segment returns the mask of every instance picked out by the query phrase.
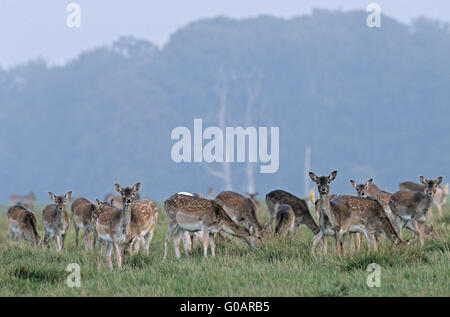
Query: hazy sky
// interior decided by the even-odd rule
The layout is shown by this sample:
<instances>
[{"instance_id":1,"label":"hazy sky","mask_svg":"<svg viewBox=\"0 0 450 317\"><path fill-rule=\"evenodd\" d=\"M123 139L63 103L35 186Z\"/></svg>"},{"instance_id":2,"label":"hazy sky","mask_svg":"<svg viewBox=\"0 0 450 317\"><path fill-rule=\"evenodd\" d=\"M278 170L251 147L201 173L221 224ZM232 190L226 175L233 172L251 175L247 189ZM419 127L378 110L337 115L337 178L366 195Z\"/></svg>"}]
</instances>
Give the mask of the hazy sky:
<instances>
[{"instance_id":1,"label":"hazy sky","mask_svg":"<svg viewBox=\"0 0 450 317\"><path fill-rule=\"evenodd\" d=\"M450 22L450 0L422 0L258 0L40 0L36 1L26 0L0 0L0 66L7 67L35 58L41 57L53 64L60 64L78 55L82 51L100 45L110 43L122 35L132 35L150 40L161 47L175 30L197 19L221 15L240 18L267 14L287 18L311 12L312 7L347 10L354 9L364 10L369 3L376 2L382 7L382 13L406 22L419 16L426 16ZM81 5L81 28L70 29L66 25L66 5L75 2Z\"/></svg>"}]
</instances>

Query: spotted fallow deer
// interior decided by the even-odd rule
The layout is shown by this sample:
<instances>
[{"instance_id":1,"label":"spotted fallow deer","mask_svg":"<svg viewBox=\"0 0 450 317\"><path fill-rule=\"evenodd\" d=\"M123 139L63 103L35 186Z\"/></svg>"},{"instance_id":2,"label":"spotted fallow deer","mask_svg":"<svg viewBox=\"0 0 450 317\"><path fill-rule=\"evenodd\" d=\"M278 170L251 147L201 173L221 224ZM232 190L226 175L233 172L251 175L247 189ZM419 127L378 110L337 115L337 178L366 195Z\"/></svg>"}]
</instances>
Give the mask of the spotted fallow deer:
<instances>
[{"instance_id":1,"label":"spotted fallow deer","mask_svg":"<svg viewBox=\"0 0 450 317\"><path fill-rule=\"evenodd\" d=\"M52 235L54 238L54 242L56 250L60 251L64 248L64 244L66 235L69 228L70 220L69 214L66 210L66 204L72 194L72 190L65 195L61 196L55 196L53 193L49 192L49 196L54 203L46 206L42 213L44 231L45 231L44 239L44 243L49 249L49 239Z\"/></svg>"},{"instance_id":2,"label":"spotted fallow deer","mask_svg":"<svg viewBox=\"0 0 450 317\"><path fill-rule=\"evenodd\" d=\"M37 226L37 222L36 217L33 212L21 206L13 206L8 209L7 215L10 232L10 238L11 242L15 241L18 237L22 241L25 238L29 240L31 243L37 247L39 247L41 243L41 238L38 232ZM16 238L16 233L18 236Z\"/></svg>"},{"instance_id":3,"label":"spotted fallow deer","mask_svg":"<svg viewBox=\"0 0 450 317\"><path fill-rule=\"evenodd\" d=\"M290 205L295 215L295 225L305 224L315 235L319 233L320 229L312 217L309 211L307 204L304 200L297 197L285 191L281 190L276 190L271 192L266 195L266 201L268 208L270 216L269 225L271 226L274 221L276 217L276 212L279 206L285 204Z\"/></svg>"},{"instance_id":4,"label":"spotted fallow deer","mask_svg":"<svg viewBox=\"0 0 450 317\"><path fill-rule=\"evenodd\" d=\"M139 251L140 246L148 255L149 251L149 246L152 240L156 223L158 219L159 211L157 204L153 200L145 199L135 201L142 183L138 183L132 188L122 188L119 184L115 184L116 189L121 195L124 210L130 202L131 204L131 222L136 224L136 236L129 241L134 248L134 252Z\"/></svg>"},{"instance_id":5,"label":"spotted fallow deer","mask_svg":"<svg viewBox=\"0 0 450 317\"><path fill-rule=\"evenodd\" d=\"M94 225L92 221L92 213L96 210L97 206L85 198L78 198L73 202L71 206L72 216L72 221L74 226L75 234L76 247L78 250L79 244L79 231L82 230L84 231L84 242L85 250L91 248L93 249L96 243L96 236L97 235L93 234L93 240L91 245L89 235L94 232Z\"/></svg>"},{"instance_id":6,"label":"spotted fallow deer","mask_svg":"<svg viewBox=\"0 0 450 317\"><path fill-rule=\"evenodd\" d=\"M420 240L420 245L423 246L424 242L424 225L428 211L430 210L436 190L442 181L442 177L440 177L436 180L428 180L421 176L420 175L420 180L424 187L424 191L421 192L417 191L399 191L392 196L390 200L390 207L392 211L397 217L397 225L401 230L408 222L413 221Z\"/></svg>"},{"instance_id":7,"label":"spotted fallow deer","mask_svg":"<svg viewBox=\"0 0 450 317\"><path fill-rule=\"evenodd\" d=\"M277 212L276 216L275 235L279 235L292 234L295 230L295 215L292 209L289 205L284 204L279 206Z\"/></svg>"},{"instance_id":8,"label":"spotted fallow deer","mask_svg":"<svg viewBox=\"0 0 450 317\"><path fill-rule=\"evenodd\" d=\"M165 201L164 205L168 220L168 232L166 236L165 243L164 259L166 258L170 239L174 234L174 245L176 257L180 259L179 245L185 231L194 232L202 231L204 250L204 257L207 257L208 244L210 244L212 256L215 256L214 234L223 231L229 234L240 238L247 242L252 248L258 248L262 246L262 241L260 236L256 233L252 232L233 221L220 205L215 201L184 195L175 194Z\"/></svg>"},{"instance_id":9,"label":"spotted fallow deer","mask_svg":"<svg viewBox=\"0 0 450 317\"><path fill-rule=\"evenodd\" d=\"M111 193L105 196L105 202L117 208L122 209L124 208L122 197L119 195L115 195ZM134 201L137 201L141 199L140 194L138 193L136 193L134 199Z\"/></svg>"},{"instance_id":10,"label":"spotted fallow deer","mask_svg":"<svg viewBox=\"0 0 450 317\"><path fill-rule=\"evenodd\" d=\"M223 191L215 198L216 202L221 206L230 217L233 220L248 229L252 228L252 230L259 231L263 230L259 223L256 214L256 206L251 198L245 197L237 193L230 191Z\"/></svg>"},{"instance_id":11,"label":"spotted fallow deer","mask_svg":"<svg viewBox=\"0 0 450 317\"><path fill-rule=\"evenodd\" d=\"M440 216L442 217L443 215L443 206L445 205L446 199L449 193L449 185L448 183L444 186L440 185L436 188L436 192L433 199L433 203L436 207L438 210ZM402 190L417 191L422 192L426 189L423 185L412 182L404 182L399 185L399 189ZM430 209L430 215L432 215L431 211Z\"/></svg>"},{"instance_id":12,"label":"spotted fallow deer","mask_svg":"<svg viewBox=\"0 0 450 317\"><path fill-rule=\"evenodd\" d=\"M332 230L329 234L333 233L336 240L336 246L338 250L342 250L342 244L339 240L343 237L345 240L345 235L350 232L355 232L364 233L368 241L370 247L376 250L377 246L375 238L375 234L380 233L384 233L392 243L397 244L402 242L387 216L381 204L376 200L368 198L361 198L352 196L340 195L330 201L329 194L330 184L336 177L338 171L335 171L328 176L317 177L314 173L310 172L310 177L317 185L318 191L320 195L320 216L325 215L328 217ZM321 221L321 234L315 240L316 245L321 236L326 235L328 230L324 221Z\"/></svg>"}]
</instances>

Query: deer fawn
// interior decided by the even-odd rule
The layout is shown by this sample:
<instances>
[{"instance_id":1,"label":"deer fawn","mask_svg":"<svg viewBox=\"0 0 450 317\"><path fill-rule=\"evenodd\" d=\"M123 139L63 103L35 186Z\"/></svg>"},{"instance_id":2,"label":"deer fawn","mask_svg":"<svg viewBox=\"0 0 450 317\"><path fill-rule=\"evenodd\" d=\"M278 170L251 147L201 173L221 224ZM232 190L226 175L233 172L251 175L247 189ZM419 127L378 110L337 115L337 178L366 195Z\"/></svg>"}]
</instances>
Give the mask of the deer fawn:
<instances>
[{"instance_id":1,"label":"deer fawn","mask_svg":"<svg viewBox=\"0 0 450 317\"><path fill-rule=\"evenodd\" d=\"M72 194L72 190L63 196L55 196L53 193L49 192L49 195L54 204L50 204L45 207L42 213L43 219L43 224L45 233L44 238L44 243L49 249L49 239L53 234L55 247L57 251L61 251L64 247L64 243L67 232L69 228L70 221L69 214L66 210L66 204Z\"/></svg>"},{"instance_id":2,"label":"deer fawn","mask_svg":"<svg viewBox=\"0 0 450 317\"><path fill-rule=\"evenodd\" d=\"M377 249L375 234L380 233L384 233L392 243L397 244L401 243L401 240L385 213L383 208L380 203L376 200L368 198L362 198L344 195L340 195L330 201L329 194L330 183L335 179L338 171L335 171L328 176L317 177L314 173L310 173L311 178L317 185L320 196L320 215L326 214L329 219L330 224L335 236L337 249L342 250L339 236L345 239L345 235L349 232L355 232L364 233L369 243L370 248ZM326 234L326 231L321 234Z\"/></svg>"},{"instance_id":3,"label":"deer fawn","mask_svg":"<svg viewBox=\"0 0 450 317\"><path fill-rule=\"evenodd\" d=\"M89 234L94 232L94 225L92 221L92 213L96 210L97 206L88 200L84 198L78 198L71 204L72 217L75 233L76 248L78 249L79 245L79 231L84 229L84 242L85 250L87 250L91 247L93 249L96 243L96 236L97 235L93 234L93 241L91 245L89 242Z\"/></svg>"},{"instance_id":4,"label":"deer fawn","mask_svg":"<svg viewBox=\"0 0 450 317\"><path fill-rule=\"evenodd\" d=\"M271 226L276 217L276 212L279 206L285 204L290 205L295 215L295 225L297 226L301 224L304 224L316 235L320 230L318 226L315 222L310 213L306 202L302 199L282 190L276 190L271 192L266 195L266 202L269 210L270 218L269 225Z\"/></svg>"},{"instance_id":5,"label":"deer fawn","mask_svg":"<svg viewBox=\"0 0 450 317\"><path fill-rule=\"evenodd\" d=\"M429 211L437 188L442 181L442 177L440 177L436 180L428 180L421 176L420 177L420 182L424 185L424 189L422 192L416 191L399 191L392 196L390 200L390 207L392 211L397 217L397 224L400 231L409 221L414 221L415 230L420 239L420 245L423 246L424 242L424 225L427 212Z\"/></svg>"},{"instance_id":6,"label":"deer fawn","mask_svg":"<svg viewBox=\"0 0 450 317\"><path fill-rule=\"evenodd\" d=\"M261 232L262 228L259 223L256 214L256 206L251 198L247 198L237 193L230 191L223 191L215 198L216 202L221 206L230 217L231 219L249 229L256 230Z\"/></svg>"},{"instance_id":7,"label":"deer fawn","mask_svg":"<svg viewBox=\"0 0 450 317\"><path fill-rule=\"evenodd\" d=\"M36 217L34 213L24 207L20 206L14 206L9 208L7 213L8 221L10 232L10 238L11 242L16 241L16 233L20 241L21 241L25 238L29 240L31 243L37 247L40 247L41 239L37 229L37 222Z\"/></svg>"},{"instance_id":8,"label":"deer fawn","mask_svg":"<svg viewBox=\"0 0 450 317\"><path fill-rule=\"evenodd\" d=\"M277 210L276 217L275 234L277 235L286 234L290 234L294 232L295 230L295 215L292 209L289 205L284 204L279 206Z\"/></svg>"},{"instance_id":9,"label":"deer fawn","mask_svg":"<svg viewBox=\"0 0 450 317\"><path fill-rule=\"evenodd\" d=\"M215 201L184 195L175 194L165 201L164 205L168 220L168 232L166 236L165 243L164 259L166 258L170 239L174 234L174 245L176 257L180 259L179 245L185 231L194 232L202 231L204 250L204 257L207 257L208 243L210 244L212 256L215 257L214 233L222 231L240 238L247 242L252 248L258 248L262 246L262 241L260 236L241 226L234 222L218 203Z\"/></svg>"},{"instance_id":10,"label":"deer fawn","mask_svg":"<svg viewBox=\"0 0 450 317\"><path fill-rule=\"evenodd\" d=\"M449 185L448 183L444 186L440 185L436 188L436 192L434 196L433 203L436 207L438 210L440 216L442 217L443 215L443 206L445 205L446 199L449 193ZM417 191L422 192L426 189L425 188L424 186L413 182L404 182L399 185L399 189L402 190ZM432 215L432 211L430 211L430 215Z\"/></svg>"}]
</instances>

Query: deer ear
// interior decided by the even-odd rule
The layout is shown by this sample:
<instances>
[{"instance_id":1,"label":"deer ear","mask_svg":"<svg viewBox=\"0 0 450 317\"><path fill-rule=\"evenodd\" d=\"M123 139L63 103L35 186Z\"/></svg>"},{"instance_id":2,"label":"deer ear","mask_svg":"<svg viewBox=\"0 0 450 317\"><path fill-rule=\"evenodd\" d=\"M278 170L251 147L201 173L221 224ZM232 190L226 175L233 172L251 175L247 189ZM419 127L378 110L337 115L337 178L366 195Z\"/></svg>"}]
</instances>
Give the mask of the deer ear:
<instances>
[{"instance_id":1,"label":"deer ear","mask_svg":"<svg viewBox=\"0 0 450 317\"><path fill-rule=\"evenodd\" d=\"M71 195L72 195L72 191L69 191L65 196L66 200L70 199Z\"/></svg>"},{"instance_id":2,"label":"deer ear","mask_svg":"<svg viewBox=\"0 0 450 317\"><path fill-rule=\"evenodd\" d=\"M99 199L96 199L96 201L99 207L101 205L101 201L100 203Z\"/></svg>"},{"instance_id":3,"label":"deer ear","mask_svg":"<svg viewBox=\"0 0 450 317\"><path fill-rule=\"evenodd\" d=\"M52 192L48 192L49 195L52 200L55 200L55 196Z\"/></svg>"},{"instance_id":4,"label":"deer ear","mask_svg":"<svg viewBox=\"0 0 450 317\"><path fill-rule=\"evenodd\" d=\"M121 192L122 191L122 187L118 184L116 182L115 187L118 192Z\"/></svg>"},{"instance_id":5,"label":"deer ear","mask_svg":"<svg viewBox=\"0 0 450 317\"><path fill-rule=\"evenodd\" d=\"M352 180L350 180L350 183L352 187L356 189L356 183Z\"/></svg>"},{"instance_id":6,"label":"deer ear","mask_svg":"<svg viewBox=\"0 0 450 317\"><path fill-rule=\"evenodd\" d=\"M333 171L329 176L329 180L332 181L336 178L338 172L337 171Z\"/></svg>"},{"instance_id":7,"label":"deer ear","mask_svg":"<svg viewBox=\"0 0 450 317\"><path fill-rule=\"evenodd\" d=\"M373 179L369 179L366 184L367 189L368 188L372 185L373 181Z\"/></svg>"},{"instance_id":8,"label":"deer ear","mask_svg":"<svg viewBox=\"0 0 450 317\"><path fill-rule=\"evenodd\" d=\"M140 187L141 187L141 183L138 183L134 185L134 189L135 191L139 191Z\"/></svg>"},{"instance_id":9,"label":"deer ear","mask_svg":"<svg viewBox=\"0 0 450 317\"><path fill-rule=\"evenodd\" d=\"M312 181L317 182L317 177L315 173L311 172L309 172L309 175L312 180Z\"/></svg>"},{"instance_id":10,"label":"deer ear","mask_svg":"<svg viewBox=\"0 0 450 317\"><path fill-rule=\"evenodd\" d=\"M440 185L443 179L443 177L442 176L438 177L438 178L436 182L437 187L439 185Z\"/></svg>"},{"instance_id":11,"label":"deer ear","mask_svg":"<svg viewBox=\"0 0 450 317\"><path fill-rule=\"evenodd\" d=\"M420 181L423 185L427 185L427 181L423 176L419 176Z\"/></svg>"}]
</instances>

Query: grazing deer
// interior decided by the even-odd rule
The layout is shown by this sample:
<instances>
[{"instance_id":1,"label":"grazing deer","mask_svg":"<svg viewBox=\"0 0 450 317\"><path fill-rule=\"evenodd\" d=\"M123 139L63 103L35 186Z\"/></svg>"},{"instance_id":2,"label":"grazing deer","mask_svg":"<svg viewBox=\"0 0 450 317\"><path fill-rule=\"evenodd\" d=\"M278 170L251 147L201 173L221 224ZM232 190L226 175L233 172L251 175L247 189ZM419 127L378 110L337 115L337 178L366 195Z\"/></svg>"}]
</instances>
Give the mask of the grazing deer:
<instances>
[{"instance_id":1,"label":"grazing deer","mask_svg":"<svg viewBox=\"0 0 450 317\"><path fill-rule=\"evenodd\" d=\"M420 245L423 246L424 242L424 225L427 212L430 210L436 190L442 181L442 177L440 177L436 180L428 180L421 176L420 177L420 182L424 185L424 189L422 192L416 191L399 191L392 196L390 200L390 207L392 211L397 217L397 225L401 230L409 221L414 221L415 228L420 240Z\"/></svg>"},{"instance_id":2,"label":"grazing deer","mask_svg":"<svg viewBox=\"0 0 450 317\"><path fill-rule=\"evenodd\" d=\"M141 183L137 183L133 188L122 188L119 184L115 184L116 190L121 194L122 202L124 209L127 208L127 204L131 203L131 222L136 225L136 236L132 236L132 240L134 245L134 252L138 251L141 246L148 255L149 251L149 246L152 240L156 223L158 219L159 211L157 204L153 200L147 199L139 200L135 201L136 197L140 197L138 192L141 186Z\"/></svg>"},{"instance_id":3,"label":"grazing deer","mask_svg":"<svg viewBox=\"0 0 450 317\"><path fill-rule=\"evenodd\" d=\"M336 177L338 171L335 171L328 176L317 177L314 173L310 172L311 179L316 182L320 197L320 215L327 215L333 232L335 236L337 250L342 250L342 243L340 238L344 238L348 232L355 232L364 233L368 241L370 247L376 250L377 246L375 238L375 234L380 233L384 233L392 243L397 244L402 242L387 216L381 204L376 200L368 198L361 198L352 196L340 195L330 201L329 194L330 184ZM325 229L321 229L321 235L314 239L317 240L328 233L325 221L321 221L322 225Z\"/></svg>"},{"instance_id":4,"label":"grazing deer","mask_svg":"<svg viewBox=\"0 0 450 317\"><path fill-rule=\"evenodd\" d=\"M236 236L244 240L253 248L258 248L262 246L262 241L260 236L241 226L234 222L224 210L216 201L193 197L185 195L175 194L165 201L164 205L168 220L168 232L165 241L164 259L166 258L170 239L174 234L174 245L176 257L180 259L179 245L185 231L194 232L202 231L204 250L204 257L207 257L208 244L210 244L212 256L215 256L214 234L223 231L231 235Z\"/></svg>"},{"instance_id":5,"label":"grazing deer","mask_svg":"<svg viewBox=\"0 0 450 317\"><path fill-rule=\"evenodd\" d=\"M84 242L85 250L89 250L89 234L94 232L94 224L92 221L92 213L96 210L97 206L88 200L84 198L78 198L73 202L71 206L72 216L72 220L74 227L75 233L76 247L78 250L79 244L79 231L84 229ZM93 249L96 243L96 236L97 235L93 234L93 241L91 245L92 249Z\"/></svg>"},{"instance_id":6,"label":"grazing deer","mask_svg":"<svg viewBox=\"0 0 450 317\"><path fill-rule=\"evenodd\" d=\"M270 218L269 225L271 226L276 217L276 212L279 206L285 204L290 205L295 215L295 225L305 224L314 234L314 235L318 234L320 230L318 225L316 224L309 211L307 204L304 200L297 197L285 191L281 190L276 190L271 192L266 195L266 202L269 210Z\"/></svg>"},{"instance_id":7,"label":"grazing deer","mask_svg":"<svg viewBox=\"0 0 450 317\"><path fill-rule=\"evenodd\" d=\"M440 185L436 188L436 192L434 196L433 203L436 207L438 210L440 216L442 217L443 215L443 206L445 205L446 199L449 193L449 185L448 183L444 186ZM422 192L426 189L425 188L424 186L413 182L404 182L399 185L399 189L402 190L417 191ZM431 211L429 215L432 215Z\"/></svg>"},{"instance_id":8,"label":"grazing deer","mask_svg":"<svg viewBox=\"0 0 450 317\"><path fill-rule=\"evenodd\" d=\"M49 192L49 195L54 204L50 204L45 207L42 213L43 219L43 225L45 233L44 238L44 243L49 249L49 239L53 234L55 247L57 251L61 251L64 247L64 243L67 232L69 228L70 221L69 214L66 210L66 204L72 194L72 190L63 196L55 196L53 193Z\"/></svg>"},{"instance_id":9,"label":"grazing deer","mask_svg":"<svg viewBox=\"0 0 450 317\"><path fill-rule=\"evenodd\" d=\"M10 232L10 238L11 242L16 241L16 233L21 242L25 238L29 240L31 243L37 247L39 247L41 243L41 238L38 232L37 227L37 222L36 217L33 212L21 206L13 206L8 209L7 215Z\"/></svg>"},{"instance_id":10,"label":"grazing deer","mask_svg":"<svg viewBox=\"0 0 450 317\"><path fill-rule=\"evenodd\" d=\"M27 195L23 196L18 195L14 195L10 197L9 205L10 207L15 206L21 206L29 210L29 211L33 211L36 203L36 198L33 192L31 192Z\"/></svg>"},{"instance_id":11,"label":"grazing deer","mask_svg":"<svg viewBox=\"0 0 450 317\"><path fill-rule=\"evenodd\" d=\"M295 229L295 215L292 209L289 205L283 204L278 207L276 217L275 235L285 234L289 234L294 233Z\"/></svg>"},{"instance_id":12,"label":"grazing deer","mask_svg":"<svg viewBox=\"0 0 450 317\"><path fill-rule=\"evenodd\" d=\"M230 217L234 221L242 225L248 229L250 229L261 232L262 228L259 223L256 214L256 206L251 198L247 198L237 193L230 191L223 191L214 199L225 211Z\"/></svg>"}]
</instances>

